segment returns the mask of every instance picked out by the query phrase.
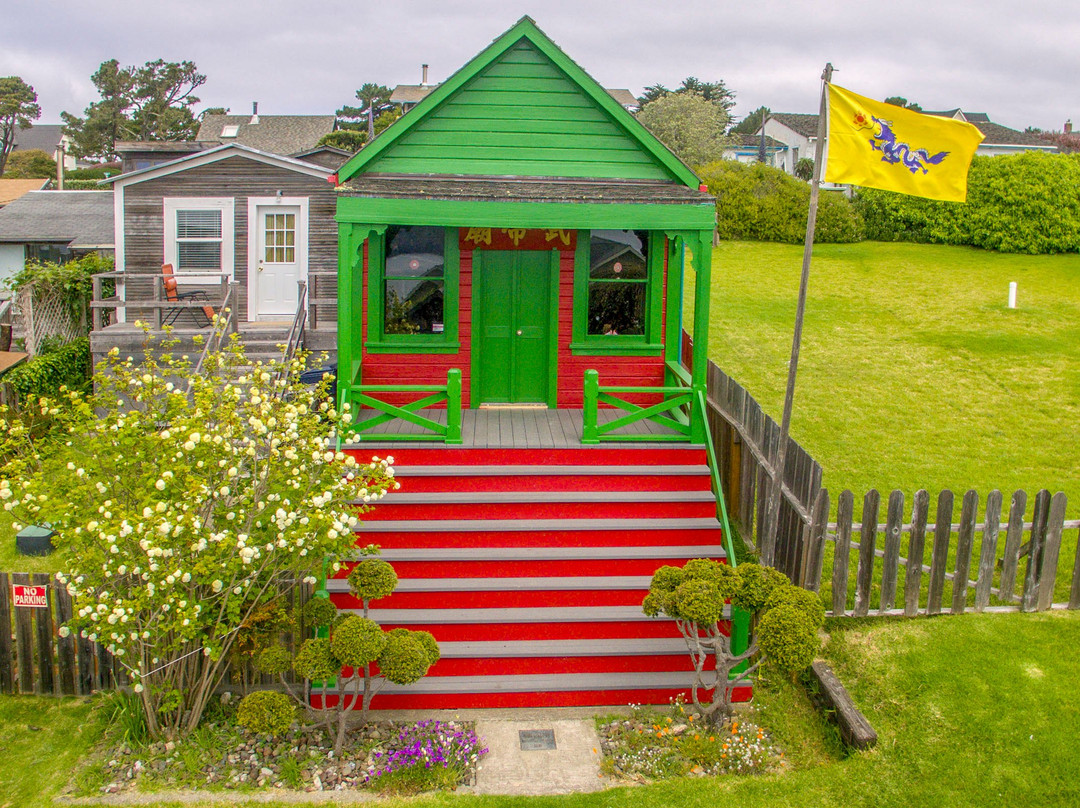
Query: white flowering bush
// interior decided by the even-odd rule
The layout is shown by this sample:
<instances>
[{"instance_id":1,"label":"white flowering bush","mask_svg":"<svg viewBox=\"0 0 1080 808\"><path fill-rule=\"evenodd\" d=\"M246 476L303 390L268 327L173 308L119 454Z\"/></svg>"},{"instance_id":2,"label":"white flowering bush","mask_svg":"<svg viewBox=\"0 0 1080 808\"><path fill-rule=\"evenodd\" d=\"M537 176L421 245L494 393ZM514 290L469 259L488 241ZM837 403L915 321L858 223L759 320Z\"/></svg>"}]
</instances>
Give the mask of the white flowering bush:
<instances>
[{"instance_id":1,"label":"white flowering bush","mask_svg":"<svg viewBox=\"0 0 1080 808\"><path fill-rule=\"evenodd\" d=\"M0 413L7 464L0 472L0 502L15 516L17 530L25 523L49 523L59 533L54 541L63 552L66 568L56 576L73 598L75 618L60 629L104 644L128 671L154 736L172 736L194 730L212 693L222 679L238 630L259 608L301 581L313 582L323 565L354 555L354 517L396 485L387 459L360 464L336 449L335 425L346 422L326 400L326 383L311 388L298 382L303 357L287 366L248 364L238 344L210 357L205 375L194 375L189 358L168 353L174 344L149 344L140 362L113 354L98 368L93 395L69 394L65 402L36 401L34 407L55 421L42 440L9 413Z\"/></svg>"}]
</instances>

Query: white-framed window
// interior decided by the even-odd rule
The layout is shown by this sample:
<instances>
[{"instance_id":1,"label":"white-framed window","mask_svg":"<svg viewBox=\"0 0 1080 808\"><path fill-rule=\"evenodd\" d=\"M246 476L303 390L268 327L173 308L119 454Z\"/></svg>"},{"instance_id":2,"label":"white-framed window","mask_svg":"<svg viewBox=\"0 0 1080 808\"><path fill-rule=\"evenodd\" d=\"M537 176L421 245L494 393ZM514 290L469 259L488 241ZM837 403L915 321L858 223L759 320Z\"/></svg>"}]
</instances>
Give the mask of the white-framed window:
<instances>
[{"instance_id":1,"label":"white-framed window","mask_svg":"<svg viewBox=\"0 0 1080 808\"><path fill-rule=\"evenodd\" d=\"M216 277L223 273L232 275L234 270L234 198L164 198L164 263L171 263L178 278Z\"/></svg>"}]
</instances>

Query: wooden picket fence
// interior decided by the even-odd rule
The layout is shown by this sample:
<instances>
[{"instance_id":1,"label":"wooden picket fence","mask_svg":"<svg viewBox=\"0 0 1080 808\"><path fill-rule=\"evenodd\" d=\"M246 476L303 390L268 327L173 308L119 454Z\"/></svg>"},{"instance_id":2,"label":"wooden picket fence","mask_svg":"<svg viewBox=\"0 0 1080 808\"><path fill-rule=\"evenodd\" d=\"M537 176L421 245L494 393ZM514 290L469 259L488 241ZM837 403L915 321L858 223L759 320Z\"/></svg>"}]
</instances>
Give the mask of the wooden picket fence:
<instances>
[{"instance_id":1,"label":"wooden picket fence","mask_svg":"<svg viewBox=\"0 0 1080 808\"><path fill-rule=\"evenodd\" d=\"M905 519L904 492L894 491L888 496L886 522L879 523L881 495L873 489L864 496L861 518L855 520L853 492L845 490L838 499L836 522L829 522L830 502L828 490L821 490L814 505L808 529L807 560L802 585L817 592L822 588L825 557L831 554L831 615L836 616L905 615L999 611L1043 611L1053 608L1080 609L1080 535L1071 558L1061 552L1068 531L1080 530L1080 520L1066 520L1066 495L1042 490L1035 495L1030 521L1026 521L1028 494L1020 489L1014 493L1003 524L1002 515L1003 495L996 489L988 495L981 513L979 493L971 489L962 498L960 521L954 524L954 492L945 489L938 494L935 521L929 522L930 495L923 489L915 493L909 519ZM1059 580L1071 581L1066 594L1056 594ZM852 562L856 563L853 598L849 599ZM929 548L930 564L924 563Z\"/></svg>"},{"instance_id":2,"label":"wooden picket fence","mask_svg":"<svg viewBox=\"0 0 1080 808\"><path fill-rule=\"evenodd\" d=\"M65 588L50 575L0 572L0 694L83 695L128 685L130 680L123 665L100 644L78 637L73 633L66 638L58 635L58 627L73 617L72 601ZM14 607L11 585L47 586L47 606L43 608ZM311 596L311 587L304 585L293 590L298 608ZM295 636L291 633L284 636L286 647L293 651L294 641L306 635L302 627ZM236 677L230 673L225 680L235 682ZM262 683L271 683L265 676Z\"/></svg>"}]
</instances>

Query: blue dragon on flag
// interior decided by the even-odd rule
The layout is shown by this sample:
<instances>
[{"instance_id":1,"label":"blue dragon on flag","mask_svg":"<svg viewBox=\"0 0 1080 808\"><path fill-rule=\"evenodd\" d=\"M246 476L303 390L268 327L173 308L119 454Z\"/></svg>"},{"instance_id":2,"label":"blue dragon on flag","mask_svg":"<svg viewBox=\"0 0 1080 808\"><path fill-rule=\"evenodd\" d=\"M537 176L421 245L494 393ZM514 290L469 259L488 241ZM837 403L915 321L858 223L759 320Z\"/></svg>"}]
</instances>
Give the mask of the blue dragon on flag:
<instances>
[{"instance_id":1,"label":"blue dragon on flag","mask_svg":"<svg viewBox=\"0 0 1080 808\"><path fill-rule=\"evenodd\" d=\"M931 156L926 149L912 149L907 143L896 143L896 136L891 127L893 121L887 121L860 111L856 113L854 122L857 129L871 129L873 133L869 141L872 150L883 152L882 161L891 164L901 163L915 175L921 170L923 174L929 173L929 169L926 164L935 165L939 164L948 156L949 152L943 151Z\"/></svg>"}]
</instances>

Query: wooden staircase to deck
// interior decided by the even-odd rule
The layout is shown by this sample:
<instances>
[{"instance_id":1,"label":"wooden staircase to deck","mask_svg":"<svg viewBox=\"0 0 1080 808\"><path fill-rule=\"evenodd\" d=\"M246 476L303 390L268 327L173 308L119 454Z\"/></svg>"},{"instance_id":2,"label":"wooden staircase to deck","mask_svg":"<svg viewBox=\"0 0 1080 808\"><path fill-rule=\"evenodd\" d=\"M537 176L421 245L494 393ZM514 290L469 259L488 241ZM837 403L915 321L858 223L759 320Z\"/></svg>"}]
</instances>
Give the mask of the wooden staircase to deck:
<instances>
[{"instance_id":1,"label":"wooden staircase to deck","mask_svg":"<svg viewBox=\"0 0 1080 808\"><path fill-rule=\"evenodd\" d=\"M346 450L365 463L373 456L392 456L401 486L365 515L357 534L358 544L379 544L401 579L393 596L373 603L370 616L385 628L428 629L439 642L444 656L422 681L406 687L387 686L373 704L375 708L470 708L665 703L688 688L693 671L684 641L671 619L645 617L640 607L655 569L698 557L725 558L704 447L693 446L523 448L455 447L403 448L366 444ZM344 569L327 585L338 608L359 609L361 605L348 594ZM749 687L737 697L749 699Z\"/></svg>"}]
</instances>

